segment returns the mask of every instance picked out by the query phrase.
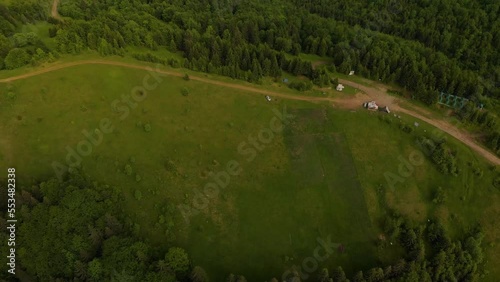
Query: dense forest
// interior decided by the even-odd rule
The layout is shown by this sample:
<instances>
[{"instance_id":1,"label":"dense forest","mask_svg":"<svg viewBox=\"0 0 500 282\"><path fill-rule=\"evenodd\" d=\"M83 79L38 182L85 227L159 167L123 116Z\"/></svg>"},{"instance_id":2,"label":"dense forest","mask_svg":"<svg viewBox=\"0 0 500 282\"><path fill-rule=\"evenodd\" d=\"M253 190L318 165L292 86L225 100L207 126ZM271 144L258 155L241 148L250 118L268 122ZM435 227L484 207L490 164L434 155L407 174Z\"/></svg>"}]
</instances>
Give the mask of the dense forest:
<instances>
[{"instance_id":1,"label":"dense forest","mask_svg":"<svg viewBox=\"0 0 500 282\"><path fill-rule=\"evenodd\" d=\"M55 178L42 182L28 190L17 191L19 227L17 241L23 243L19 245L17 260L28 276L38 281L175 281L195 277L192 281L207 281L194 279L206 276L204 270L198 267L191 268L188 255L185 250L173 246L168 249L160 250L139 239L130 219L123 216L123 200L120 192L116 188L92 181L79 171L73 170L68 174L66 179L62 182ZM6 207L2 206L2 214L0 221L2 240L7 240ZM0 277L7 280L13 277L3 270ZM8 260L7 256L2 256L2 264L6 265ZM23 277L18 266L17 277ZM169 205L165 204L163 208L167 209Z\"/></svg>"},{"instance_id":2,"label":"dense forest","mask_svg":"<svg viewBox=\"0 0 500 282\"><path fill-rule=\"evenodd\" d=\"M500 44L499 2L483 3L476 1L393 1L312 1L206 1L79 1L63 1L59 13L72 18L57 25L51 33L58 40L57 51L61 53L76 53L89 48L105 54L114 53L127 46L144 46L154 50L161 46L183 51L191 67L203 70L221 71L221 67L236 68L235 72L246 71L258 72L256 76L277 74L269 71L273 56L282 52L297 56L300 52L334 58L339 71L358 70L362 75L387 81L394 81L416 92L421 99L430 102L435 101L436 95L424 95L426 91L443 91L465 97L498 96L500 79L500 56L496 49ZM46 1L20 1L8 8L2 6L2 33L7 37L15 35L15 23L47 19L43 13ZM3 57L9 50L9 46L3 46Z\"/></svg>"}]
</instances>

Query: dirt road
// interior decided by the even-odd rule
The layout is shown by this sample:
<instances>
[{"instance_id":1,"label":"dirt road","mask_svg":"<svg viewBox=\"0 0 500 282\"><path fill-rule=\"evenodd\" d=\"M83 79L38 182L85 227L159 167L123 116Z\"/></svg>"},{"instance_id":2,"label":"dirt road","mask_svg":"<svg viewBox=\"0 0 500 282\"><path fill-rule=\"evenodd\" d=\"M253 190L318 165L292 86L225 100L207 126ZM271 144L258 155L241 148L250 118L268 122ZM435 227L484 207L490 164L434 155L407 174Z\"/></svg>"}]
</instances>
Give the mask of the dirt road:
<instances>
[{"instance_id":1,"label":"dirt road","mask_svg":"<svg viewBox=\"0 0 500 282\"><path fill-rule=\"evenodd\" d=\"M484 157L492 163L496 165L500 165L500 159L495 155L477 144L469 134L459 130L448 122L441 120L430 119L422 114L425 110L414 111L403 108L398 105L400 100L389 95L380 89L369 87L342 79L338 81L344 84L354 87L362 91L367 94L358 93L354 97L344 98L311 97L307 96L291 95L232 83L213 80L195 76L190 76L191 80L203 82L209 84L247 91L250 93L256 93L285 99L306 101L319 102L330 102L337 106L345 108L359 108L361 104L369 99L377 100L380 104L387 105L394 111L402 112L424 121L440 129L461 141L466 145ZM156 72L165 75L177 77L183 77L184 73L166 70L154 70L153 68L134 64L103 60L85 60L76 62L64 63L45 68L21 75L4 79L0 79L0 83L7 83L28 78L50 72L80 65L106 65L117 66L134 69L138 69Z\"/></svg>"},{"instance_id":2,"label":"dirt road","mask_svg":"<svg viewBox=\"0 0 500 282\"><path fill-rule=\"evenodd\" d=\"M186 74L178 72L163 70L154 70L153 68L144 66L112 61L100 60L87 60L60 64L17 76L4 79L0 79L0 83L7 83L28 78L46 73L80 65L105 65L118 66L127 68L153 71L165 75L177 77L182 77ZM285 99L308 101L328 101L333 102L334 100L330 98L314 97L289 95L277 92L260 89L254 87L235 84L226 82L211 80L211 79L194 76L190 76L190 79L214 85L222 86L235 89L244 90L249 92L258 93L275 97L279 97Z\"/></svg>"},{"instance_id":3,"label":"dirt road","mask_svg":"<svg viewBox=\"0 0 500 282\"><path fill-rule=\"evenodd\" d=\"M54 0L53 3L51 11L51 16L56 19L60 20L62 19L59 14L58 11L58 7L60 0Z\"/></svg>"},{"instance_id":4,"label":"dirt road","mask_svg":"<svg viewBox=\"0 0 500 282\"><path fill-rule=\"evenodd\" d=\"M444 131L462 142L473 150L482 155L492 163L500 166L500 159L494 154L476 143L469 133L460 130L448 122L441 120L432 119L425 116L426 111L422 109L418 111L410 110L399 106L399 103L403 100L388 95L385 91L381 90L376 87L370 87L357 83L341 79L338 82L359 89L368 95L370 99L375 100L381 105L387 105L391 110L404 113L426 122Z\"/></svg>"}]
</instances>

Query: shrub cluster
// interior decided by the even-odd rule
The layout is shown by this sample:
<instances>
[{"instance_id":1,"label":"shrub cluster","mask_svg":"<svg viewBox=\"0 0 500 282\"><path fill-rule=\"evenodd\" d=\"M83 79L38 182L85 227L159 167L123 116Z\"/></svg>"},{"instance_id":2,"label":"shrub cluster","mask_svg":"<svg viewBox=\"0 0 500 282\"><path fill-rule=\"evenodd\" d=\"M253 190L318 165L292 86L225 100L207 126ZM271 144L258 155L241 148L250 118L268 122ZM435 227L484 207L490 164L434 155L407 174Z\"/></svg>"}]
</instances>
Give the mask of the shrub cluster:
<instances>
[{"instance_id":1,"label":"shrub cluster","mask_svg":"<svg viewBox=\"0 0 500 282\"><path fill-rule=\"evenodd\" d=\"M158 63L176 68L180 67L180 62L177 60L172 58L168 59L161 58L149 52L145 53L137 53L131 54L132 57L138 60L143 61L155 63Z\"/></svg>"},{"instance_id":2,"label":"shrub cluster","mask_svg":"<svg viewBox=\"0 0 500 282\"><path fill-rule=\"evenodd\" d=\"M295 89L299 91L304 91L311 90L313 86L313 85L311 82L307 81L295 81L297 82L292 82L289 84L289 88Z\"/></svg>"},{"instance_id":3,"label":"shrub cluster","mask_svg":"<svg viewBox=\"0 0 500 282\"><path fill-rule=\"evenodd\" d=\"M439 171L443 173L452 175L457 176L459 172L456 156L457 152L453 150L446 145L444 141L439 142L435 142L432 140L421 135L417 140L420 145L426 150L431 159L437 166Z\"/></svg>"}]
</instances>

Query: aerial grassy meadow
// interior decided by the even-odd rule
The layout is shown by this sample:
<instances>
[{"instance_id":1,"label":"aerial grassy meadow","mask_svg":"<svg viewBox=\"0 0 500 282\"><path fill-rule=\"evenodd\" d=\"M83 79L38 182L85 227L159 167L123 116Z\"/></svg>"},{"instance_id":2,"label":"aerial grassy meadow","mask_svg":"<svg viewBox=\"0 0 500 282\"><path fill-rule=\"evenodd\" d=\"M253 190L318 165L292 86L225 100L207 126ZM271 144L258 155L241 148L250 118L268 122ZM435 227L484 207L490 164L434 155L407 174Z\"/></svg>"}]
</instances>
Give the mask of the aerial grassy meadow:
<instances>
[{"instance_id":1,"label":"aerial grassy meadow","mask_svg":"<svg viewBox=\"0 0 500 282\"><path fill-rule=\"evenodd\" d=\"M367 216L362 193L355 177L345 180L340 177L341 168L330 171L315 172L317 177L308 181L300 171L320 166L325 159L332 166L333 161L316 152L315 140L311 139L303 153L308 159L291 162L287 143L302 142L299 137L276 135L249 161L250 156L239 152L239 146L246 141L246 149L250 148L249 138L255 138L262 129L269 128L276 111L315 107L315 105L277 101L267 102L263 96L170 77L163 77L156 88L146 93L130 92L137 86L141 86L147 72L107 66L89 66L76 67L49 73L2 86L2 93L16 93L2 96L2 131L11 133L2 138L1 162L17 167L18 174L26 186L38 178L57 174L54 168L68 163L66 157L71 150L78 151L78 144L86 138L82 131L96 135L102 119L109 119L114 132L102 135L102 143L92 147L92 152L83 158L82 165L88 174L122 190L128 204L126 212L136 221L130 222L139 234L164 248L174 243L188 249L194 264L202 265L217 279L222 279L230 271L244 273L250 279L268 279L268 275L279 276L294 264L300 265L304 258L312 255L319 239L345 245L347 250L343 255L335 253L323 266L345 264L354 257L358 261L351 269L370 267L378 261L376 257L363 255L372 246L368 243L376 237ZM196 209L193 200L206 184L212 181L208 174L224 170L228 162L235 160L241 165L241 172L197 215L189 216L189 223L177 205L183 204ZM113 103L124 95L144 95L135 108L123 102ZM365 220L362 227L350 224L348 218L353 212ZM352 204L342 198L348 187L355 187ZM183 87L189 91L188 95L182 95ZM322 145L323 150L328 150L328 142ZM344 140L334 141L346 147ZM161 218L175 218L173 223ZM310 151L317 154L313 157L309 156ZM305 181L297 185L298 178ZM264 265L269 269L260 269Z\"/></svg>"},{"instance_id":2,"label":"aerial grassy meadow","mask_svg":"<svg viewBox=\"0 0 500 282\"><path fill-rule=\"evenodd\" d=\"M126 200L125 214L132 218L128 224L142 237L165 251L172 244L187 249L193 263L206 269L213 281L222 281L229 272L245 275L249 281L263 281L275 277L280 279L287 270L300 268L304 260L319 246L318 240L329 240L343 247L343 251L336 250L318 266L331 268L341 265L350 276L357 270L397 262L402 251L398 244L377 248L377 239L383 232L380 226L389 208L420 222L437 217L445 222L450 232L458 238L478 223L482 225L488 245L486 267L492 278L500 274L494 266L500 264L500 234L494 223L499 214L499 192L491 183L498 172L459 142L444 135L457 152L461 170L458 176L443 176L427 158L391 189L387 188L386 172L398 173L401 160L420 150L415 141L417 135L431 133L435 129L423 123L410 134L399 130L398 123L413 125L414 119L403 115L399 118L363 110L335 110L331 105L278 99L268 102L263 95L167 76L154 77L146 71L110 66L82 65L0 85L0 132L0 164L17 167L18 185L28 187L39 179L58 174L58 168L78 159L67 156L69 151L88 150L81 160L83 171L121 191ZM238 169L215 194L204 188L215 181L214 177L236 163ZM437 204L432 201L438 187L445 188L447 203ZM272 132L273 122L287 114L291 115L280 132ZM87 134L96 139L90 150L79 144L88 139ZM267 135L255 146L251 144L265 131ZM481 168L482 177L472 173L472 166ZM141 90L146 76L151 84Z\"/></svg>"}]
</instances>

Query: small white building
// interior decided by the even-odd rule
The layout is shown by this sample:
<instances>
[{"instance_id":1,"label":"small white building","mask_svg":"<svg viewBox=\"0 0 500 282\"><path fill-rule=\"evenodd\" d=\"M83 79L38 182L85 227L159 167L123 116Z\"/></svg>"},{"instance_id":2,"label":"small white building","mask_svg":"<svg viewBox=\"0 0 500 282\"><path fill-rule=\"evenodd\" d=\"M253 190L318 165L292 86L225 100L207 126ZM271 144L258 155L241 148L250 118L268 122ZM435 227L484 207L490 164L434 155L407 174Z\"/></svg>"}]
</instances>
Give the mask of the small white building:
<instances>
[{"instance_id":1,"label":"small white building","mask_svg":"<svg viewBox=\"0 0 500 282\"><path fill-rule=\"evenodd\" d=\"M351 76L355 74L355 71L350 71L349 74Z\"/></svg>"},{"instance_id":2,"label":"small white building","mask_svg":"<svg viewBox=\"0 0 500 282\"><path fill-rule=\"evenodd\" d=\"M337 91L343 91L344 87L345 88L342 84L338 84L336 88Z\"/></svg>"}]
</instances>

